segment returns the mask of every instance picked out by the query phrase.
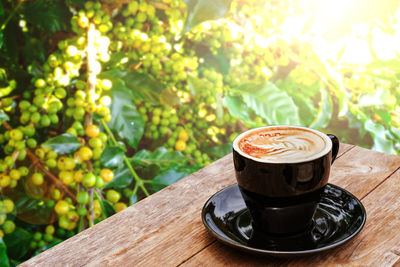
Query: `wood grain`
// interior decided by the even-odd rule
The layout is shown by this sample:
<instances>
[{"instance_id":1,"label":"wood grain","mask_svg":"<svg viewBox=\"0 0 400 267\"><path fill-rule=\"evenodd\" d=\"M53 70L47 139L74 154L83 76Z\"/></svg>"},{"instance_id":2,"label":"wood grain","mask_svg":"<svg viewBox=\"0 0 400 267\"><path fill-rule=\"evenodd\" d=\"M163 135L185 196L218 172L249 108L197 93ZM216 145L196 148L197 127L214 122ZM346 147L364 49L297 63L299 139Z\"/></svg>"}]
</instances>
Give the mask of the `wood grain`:
<instances>
[{"instance_id":1,"label":"wood grain","mask_svg":"<svg viewBox=\"0 0 400 267\"><path fill-rule=\"evenodd\" d=\"M177 265L214 241L204 230L200 216L201 209L206 200L216 192L235 182L232 163L232 155L228 155L214 163L130 207L100 223L25 262L20 266L80 266L84 265L117 266L123 265L152 266L156 262L161 266L167 266Z\"/></svg>"},{"instance_id":2,"label":"wood grain","mask_svg":"<svg viewBox=\"0 0 400 267\"><path fill-rule=\"evenodd\" d=\"M297 266L301 265L306 266L313 265L340 264L348 266L391 266L400 260L400 220L400 199L399 195L400 191L400 170L398 170L386 180L382 184L363 199L362 202L367 211L367 221L364 228L357 237L345 245L323 254L312 258L305 258L298 261L291 262Z\"/></svg>"},{"instance_id":3,"label":"wood grain","mask_svg":"<svg viewBox=\"0 0 400 267\"><path fill-rule=\"evenodd\" d=\"M249 263L257 265L266 263L281 264L286 262L279 260L254 256L231 249L217 242L206 230L201 221L201 210L206 200L216 192L236 182L233 170L232 155L228 155L214 163L149 197L136 204L54 247L25 262L20 266L133 266L151 266L202 265L206 266L231 265ZM374 152L349 145L342 144L339 151L339 156L332 169L330 182L340 185L355 191L357 196L361 197L367 195L381 183L400 166L400 157Z\"/></svg>"},{"instance_id":4,"label":"wood grain","mask_svg":"<svg viewBox=\"0 0 400 267\"><path fill-rule=\"evenodd\" d=\"M342 153L340 157L336 160L333 166L329 182L336 184L348 190L361 199L367 196L375 194L374 190L378 185L387 183L384 181L400 167L400 157L369 150L358 147L355 147L345 150L348 153ZM205 259L213 259L206 262L213 262L213 266L242 266L246 265L255 266L269 264L274 265L293 266L297 266L303 263L308 266L318 262L324 266L329 262L335 265L347 264L346 266L353 263L346 256L350 251L354 252L359 250L359 243L362 238L360 235L344 246L339 247L334 254L327 252L324 257L319 256L308 258L306 261L296 260L292 262L271 258L256 256L244 253L223 245L218 242L214 243L186 261L182 266L195 266L202 265ZM369 217L376 218L380 218L381 214L375 215L376 209L372 209L371 205L366 205L367 215L368 213L366 228L373 223ZM379 229L375 229L375 232L364 229L361 233L365 235L367 231L370 235L375 236L375 245L379 242ZM380 196L371 197L375 206L381 206ZM391 194L400 196L400 182L398 188ZM393 257L393 253L389 253L387 262L397 258ZM390 180L396 179L397 175L391 179ZM398 237L399 243L400 246L400 237ZM371 243L372 248L375 246Z\"/></svg>"},{"instance_id":5,"label":"wood grain","mask_svg":"<svg viewBox=\"0 0 400 267\"><path fill-rule=\"evenodd\" d=\"M336 184L346 189L361 199L367 194L375 188L400 167L400 157L393 155L370 150L359 147L354 147L349 152L344 154L333 164L329 181L331 183Z\"/></svg>"},{"instance_id":6,"label":"wood grain","mask_svg":"<svg viewBox=\"0 0 400 267\"><path fill-rule=\"evenodd\" d=\"M348 144L347 144L341 143L343 144L340 144L338 153L337 158L338 158L343 155L343 154L348 152L350 150L356 146Z\"/></svg>"}]
</instances>

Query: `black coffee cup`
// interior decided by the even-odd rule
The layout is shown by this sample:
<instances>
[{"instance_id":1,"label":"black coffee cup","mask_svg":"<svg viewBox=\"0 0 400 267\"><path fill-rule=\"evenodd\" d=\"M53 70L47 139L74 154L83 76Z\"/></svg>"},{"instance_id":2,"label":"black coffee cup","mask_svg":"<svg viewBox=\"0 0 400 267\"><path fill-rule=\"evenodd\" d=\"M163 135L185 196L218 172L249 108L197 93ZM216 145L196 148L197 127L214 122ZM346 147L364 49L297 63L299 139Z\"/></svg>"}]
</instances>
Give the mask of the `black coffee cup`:
<instances>
[{"instance_id":1,"label":"black coffee cup","mask_svg":"<svg viewBox=\"0 0 400 267\"><path fill-rule=\"evenodd\" d=\"M339 139L333 135L328 135L313 129L297 126L277 125L279 126L268 126L249 130L239 135L233 142L233 158L236 177L241 193L253 219L253 227L255 231L260 231L270 234L289 234L304 231L311 225L312 219L324 188L328 181L331 166L337 155L339 147Z\"/></svg>"}]
</instances>

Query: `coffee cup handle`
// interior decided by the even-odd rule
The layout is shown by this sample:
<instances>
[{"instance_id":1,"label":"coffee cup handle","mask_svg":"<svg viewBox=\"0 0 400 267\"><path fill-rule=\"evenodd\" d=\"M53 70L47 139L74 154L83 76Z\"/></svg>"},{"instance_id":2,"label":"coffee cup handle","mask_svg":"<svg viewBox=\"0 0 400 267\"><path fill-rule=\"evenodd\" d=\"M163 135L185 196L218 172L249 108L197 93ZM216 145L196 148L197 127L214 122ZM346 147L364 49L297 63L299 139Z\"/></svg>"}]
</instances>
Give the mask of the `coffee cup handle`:
<instances>
[{"instance_id":1,"label":"coffee cup handle","mask_svg":"<svg viewBox=\"0 0 400 267\"><path fill-rule=\"evenodd\" d=\"M333 163L337 156L339 149L339 140L336 136L332 134L328 134L328 137L331 139L332 143L332 158L331 163Z\"/></svg>"}]
</instances>

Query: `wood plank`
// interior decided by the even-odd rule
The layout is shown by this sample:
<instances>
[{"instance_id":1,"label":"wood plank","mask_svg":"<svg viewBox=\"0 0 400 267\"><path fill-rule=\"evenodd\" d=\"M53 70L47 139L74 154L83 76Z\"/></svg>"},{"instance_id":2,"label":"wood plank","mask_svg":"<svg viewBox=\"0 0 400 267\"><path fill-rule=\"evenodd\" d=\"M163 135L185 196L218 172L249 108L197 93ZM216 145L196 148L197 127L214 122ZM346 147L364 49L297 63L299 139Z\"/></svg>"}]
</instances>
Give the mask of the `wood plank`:
<instances>
[{"instance_id":1,"label":"wood plank","mask_svg":"<svg viewBox=\"0 0 400 267\"><path fill-rule=\"evenodd\" d=\"M400 218L400 188L399 184L400 178L400 170L397 170L393 175L362 200L367 212L367 221L364 228L357 237L348 243L331 251L312 258L305 258L291 262L297 266L301 265L308 266L312 263L314 265L325 265L328 263L339 263L343 265L362 266L391 266L400 261L400 222L398 218Z\"/></svg>"},{"instance_id":2,"label":"wood plank","mask_svg":"<svg viewBox=\"0 0 400 267\"><path fill-rule=\"evenodd\" d=\"M124 263L134 263L139 266L152 265L156 260L159 265L176 265L189 258L200 251L215 240L206 232L200 218L201 209L207 199L216 192L236 182L234 176L232 160L232 155L228 155L178 182L147 198L119 213L52 248L25 262L20 266L34 266L42 264L54 266L73 265L120 265ZM341 144L339 154L344 155L353 149L352 145Z\"/></svg>"},{"instance_id":3,"label":"wood plank","mask_svg":"<svg viewBox=\"0 0 400 267\"><path fill-rule=\"evenodd\" d=\"M187 266L227 266L231 267L238 266L245 266L246 264L249 266L280 266L288 260L277 258L250 254L227 246L217 241L212 244L212 253L205 254L201 253L194 256L181 264L180 267ZM207 256L207 258L201 257L203 256Z\"/></svg>"},{"instance_id":4,"label":"wood plank","mask_svg":"<svg viewBox=\"0 0 400 267\"><path fill-rule=\"evenodd\" d=\"M40 265L53 266L111 265L116 266L129 263L136 266L150 266L157 262L160 266L169 265L177 265L210 244L213 240L204 230L200 216L201 208L208 198L216 192L234 183L235 179L233 172L232 155L228 155L193 174L101 222L77 235L25 262L20 266L36 266Z\"/></svg>"},{"instance_id":5,"label":"wood plank","mask_svg":"<svg viewBox=\"0 0 400 267\"><path fill-rule=\"evenodd\" d=\"M333 166L331 173L330 182L345 188L361 199L366 196L373 190L381 184L400 167L400 157L369 150L358 147L353 147L336 160ZM286 265L288 261L271 258L256 256L244 253L216 242L203 250L186 261L182 266L197 266L205 263L205 259L213 266L240 266L247 265L256 266L266 264L279 265ZM353 247L344 247L344 250L349 250L354 251L359 249L357 243L361 239L358 235L353 242L348 244L353 244ZM340 258L337 254L336 257L329 258L330 262L340 265L346 256L341 255ZM378 245L379 237L378 233L380 229L376 229L370 234L376 236L377 240L370 246ZM378 206L385 202L381 202L379 195L371 200ZM374 211L367 206L367 211L368 217L372 215ZM400 187L397 185L398 190L393 194L398 196L400 192ZM301 261L293 261L293 266L297 266ZM371 219L367 218L367 225L371 225ZM362 232L364 236L369 231L364 229ZM313 263L312 256L307 264ZM383 215L379 214L377 218ZM399 253L400 251L400 242L399 244ZM341 248L338 251L340 255ZM371 194L375 194L374 190ZM396 207L400 208L400 204Z\"/></svg>"},{"instance_id":6,"label":"wood plank","mask_svg":"<svg viewBox=\"0 0 400 267\"><path fill-rule=\"evenodd\" d=\"M333 164L329 181L331 183L336 184L346 189L361 199L381 183L391 174L399 168L400 164L400 157L393 155L370 150L359 147L354 147Z\"/></svg>"},{"instance_id":7,"label":"wood plank","mask_svg":"<svg viewBox=\"0 0 400 267\"><path fill-rule=\"evenodd\" d=\"M339 149L339 151L337 157L338 158L349 151L350 150L354 148L356 146L352 145L343 143L341 143Z\"/></svg>"}]
</instances>

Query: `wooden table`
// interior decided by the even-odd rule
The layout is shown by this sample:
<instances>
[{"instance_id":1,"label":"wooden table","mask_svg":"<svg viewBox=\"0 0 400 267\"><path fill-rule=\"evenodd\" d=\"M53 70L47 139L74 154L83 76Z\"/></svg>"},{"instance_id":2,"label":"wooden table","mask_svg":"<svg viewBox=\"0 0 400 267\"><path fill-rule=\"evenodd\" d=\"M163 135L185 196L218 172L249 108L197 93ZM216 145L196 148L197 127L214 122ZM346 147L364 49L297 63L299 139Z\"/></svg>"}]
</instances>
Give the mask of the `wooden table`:
<instances>
[{"instance_id":1,"label":"wooden table","mask_svg":"<svg viewBox=\"0 0 400 267\"><path fill-rule=\"evenodd\" d=\"M400 157L369 150L354 146L344 144L340 146L339 156L332 168L330 182L348 190L361 200L367 211L367 221L363 229L356 237L345 244L334 249L313 256L291 259L280 259L248 254L224 245L217 241L208 233L201 220L201 209L208 198L218 191L232 184L236 183L233 170L232 155L227 156L153 195L31 259L20 266L194 266L244 266L267 265L314 266L318 265L387 266L400 264Z\"/></svg>"}]
</instances>

